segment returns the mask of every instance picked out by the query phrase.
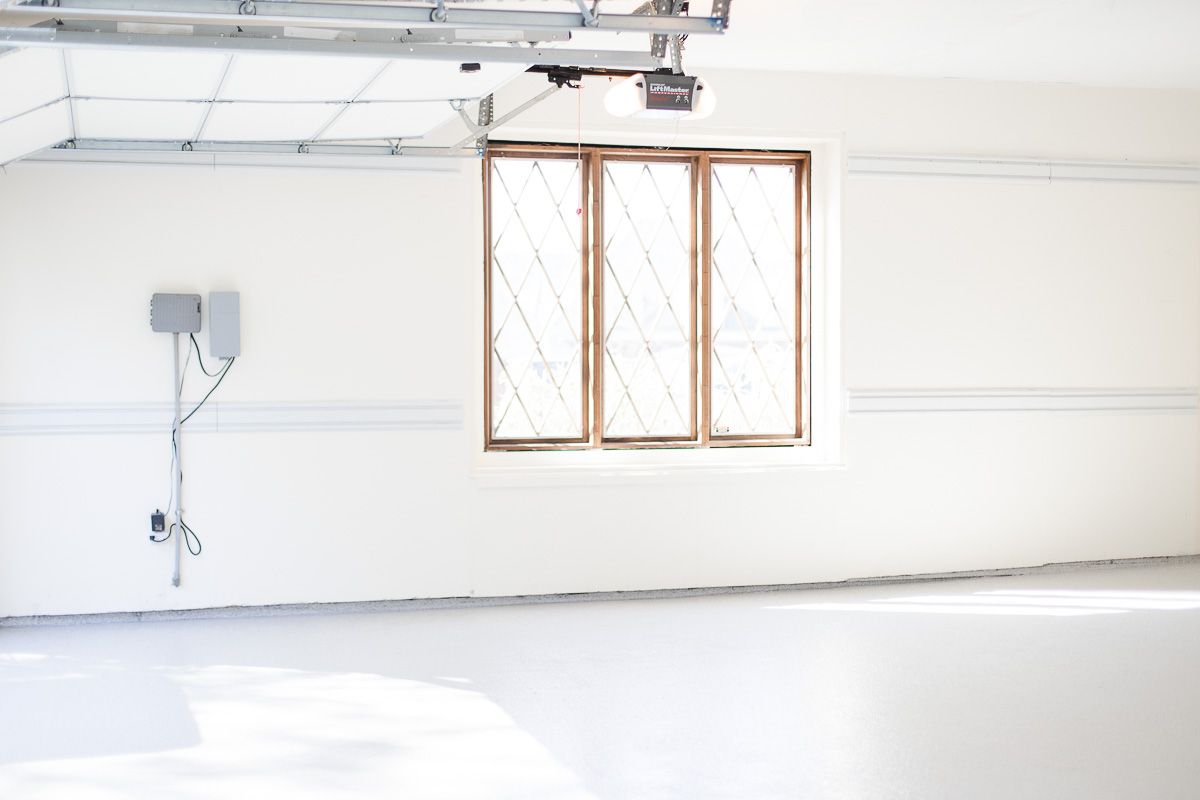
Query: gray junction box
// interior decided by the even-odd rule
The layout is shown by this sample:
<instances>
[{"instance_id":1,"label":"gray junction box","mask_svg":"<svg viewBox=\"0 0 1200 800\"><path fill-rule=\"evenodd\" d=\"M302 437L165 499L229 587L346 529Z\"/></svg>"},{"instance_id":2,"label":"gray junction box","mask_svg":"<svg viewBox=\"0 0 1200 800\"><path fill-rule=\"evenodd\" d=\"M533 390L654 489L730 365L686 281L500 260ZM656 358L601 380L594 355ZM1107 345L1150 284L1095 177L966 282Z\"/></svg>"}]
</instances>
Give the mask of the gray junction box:
<instances>
[{"instance_id":1,"label":"gray junction box","mask_svg":"<svg viewBox=\"0 0 1200 800\"><path fill-rule=\"evenodd\" d=\"M240 294L236 292L210 292L209 297L209 339L211 355L217 358L228 359L240 356Z\"/></svg>"},{"instance_id":2,"label":"gray junction box","mask_svg":"<svg viewBox=\"0 0 1200 800\"><path fill-rule=\"evenodd\" d=\"M201 330L201 297L197 294L177 294L157 293L152 296L150 318L152 330L156 332L185 333L195 333Z\"/></svg>"}]
</instances>

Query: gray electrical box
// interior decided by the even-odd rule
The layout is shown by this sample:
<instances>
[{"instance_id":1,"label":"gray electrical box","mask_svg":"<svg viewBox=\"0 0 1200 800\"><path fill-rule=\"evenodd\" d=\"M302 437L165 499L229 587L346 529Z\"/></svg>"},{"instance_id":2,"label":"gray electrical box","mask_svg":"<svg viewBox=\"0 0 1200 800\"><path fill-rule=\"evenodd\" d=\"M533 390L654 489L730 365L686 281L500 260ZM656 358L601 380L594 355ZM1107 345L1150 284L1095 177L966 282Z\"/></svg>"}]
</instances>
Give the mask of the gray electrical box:
<instances>
[{"instance_id":1,"label":"gray electrical box","mask_svg":"<svg viewBox=\"0 0 1200 800\"><path fill-rule=\"evenodd\" d=\"M157 293L152 296L151 305L151 329L156 332L187 333L199 332L201 328L201 297L197 294L175 294Z\"/></svg>"},{"instance_id":2,"label":"gray electrical box","mask_svg":"<svg viewBox=\"0 0 1200 800\"><path fill-rule=\"evenodd\" d=\"M213 357L225 359L240 356L240 294L236 292L211 292L209 296L209 332L210 352Z\"/></svg>"}]
</instances>

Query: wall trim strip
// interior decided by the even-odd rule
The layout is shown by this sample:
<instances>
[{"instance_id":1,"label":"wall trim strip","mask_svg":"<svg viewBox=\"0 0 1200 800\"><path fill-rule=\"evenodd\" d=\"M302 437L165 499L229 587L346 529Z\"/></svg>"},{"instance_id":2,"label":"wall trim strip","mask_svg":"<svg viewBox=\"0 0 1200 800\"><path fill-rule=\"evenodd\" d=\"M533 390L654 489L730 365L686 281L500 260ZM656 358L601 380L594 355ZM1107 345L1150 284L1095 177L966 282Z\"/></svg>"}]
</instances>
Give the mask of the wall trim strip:
<instances>
[{"instance_id":1,"label":"wall trim strip","mask_svg":"<svg viewBox=\"0 0 1200 800\"><path fill-rule=\"evenodd\" d=\"M1078 389L1061 388L933 390L924 389L852 390L848 392L848 409L850 413L939 413L1027 411L1050 412L1112 412L1197 411L1200 392L1196 387L1180 388Z\"/></svg>"},{"instance_id":2,"label":"wall trim strip","mask_svg":"<svg viewBox=\"0 0 1200 800\"><path fill-rule=\"evenodd\" d=\"M1085 389L1048 388L1030 389L864 389L847 392L849 413L940 413L1017 411L1072 412L1104 411L1115 412L1197 411L1200 406L1200 388ZM430 399L381 403L209 402L188 422L189 433L293 432L322 431L450 431L463 429L464 413L461 401ZM77 404L39 403L31 404L0 404L0 435L162 434L169 431L173 411L170 403L99 403Z\"/></svg>"},{"instance_id":3,"label":"wall trim strip","mask_svg":"<svg viewBox=\"0 0 1200 800\"><path fill-rule=\"evenodd\" d=\"M970 157L923 155L851 154L847 160L847 172L852 177L916 177L998 179L1054 182L1085 181L1179 184L1200 187L1200 164L1181 163L1095 162L1059 161L1034 158ZM9 167L29 165L163 165L200 166L210 168L248 166L281 168L392 169L434 174L457 171L467 159L385 155L345 155L314 153L305 154L177 152L69 150L50 149L28 157Z\"/></svg>"},{"instance_id":4,"label":"wall trim strip","mask_svg":"<svg viewBox=\"0 0 1200 800\"><path fill-rule=\"evenodd\" d=\"M319 431L460 430L463 426L463 411L461 401L427 399L379 403L329 403L209 402L186 424L188 433ZM45 404L0 404L0 435L110 434L169 433L173 416L172 403L80 404Z\"/></svg>"},{"instance_id":5,"label":"wall trim strip","mask_svg":"<svg viewBox=\"0 0 1200 800\"><path fill-rule=\"evenodd\" d=\"M1163 164L1120 162L1083 162L985 157L973 158L938 156L909 156L862 154L853 154L848 157L848 174L853 177L893 176L952 178L1016 179L1052 182L1067 181L1089 181L1180 184L1200 187L1200 164Z\"/></svg>"}]
</instances>

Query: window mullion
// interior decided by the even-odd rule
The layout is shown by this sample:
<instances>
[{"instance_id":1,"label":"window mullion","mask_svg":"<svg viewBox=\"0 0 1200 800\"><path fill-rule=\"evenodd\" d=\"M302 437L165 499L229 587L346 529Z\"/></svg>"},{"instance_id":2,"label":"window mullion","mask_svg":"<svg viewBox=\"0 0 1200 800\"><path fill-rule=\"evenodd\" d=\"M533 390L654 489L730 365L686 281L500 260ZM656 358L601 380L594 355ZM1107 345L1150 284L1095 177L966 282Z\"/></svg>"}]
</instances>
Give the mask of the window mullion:
<instances>
[{"instance_id":1,"label":"window mullion","mask_svg":"<svg viewBox=\"0 0 1200 800\"><path fill-rule=\"evenodd\" d=\"M602 158L599 151L591 150L588 157L592 239L589 270L592 308L590 331L593 351L591 383L592 426L590 433L592 447L599 447L602 442L603 420L603 358L604 354L603 307L603 257Z\"/></svg>"},{"instance_id":2,"label":"window mullion","mask_svg":"<svg viewBox=\"0 0 1200 800\"><path fill-rule=\"evenodd\" d=\"M796 264L795 268L796 286L795 332L796 352L796 438L806 438L809 433L807 420L808 408L806 371L809 359L806 349L810 339L805 332L809 323L808 295L806 289L807 284L808 244L808 203L809 163L805 157L797 165L795 195L795 250Z\"/></svg>"},{"instance_id":3,"label":"window mullion","mask_svg":"<svg viewBox=\"0 0 1200 800\"><path fill-rule=\"evenodd\" d=\"M710 304L711 290L711 166L708 154L700 154L698 167L700 200L700 294L699 298L700 316L700 356L701 362L699 400L700 405L699 442L701 446L708 446L711 432L711 311Z\"/></svg>"},{"instance_id":4,"label":"window mullion","mask_svg":"<svg viewBox=\"0 0 1200 800\"><path fill-rule=\"evenodd\" d=\"M588 440L590 433L590 415L592 411L590 403L590 347L591 337L589 268L591 232L587 214L580 213L581 245L580 251L581 315L581 380L582 434L584 441ZM579 158L580 194L579 202L581 211L587 207L589 196L588 166L590 157L580 153Z\"/></svg>"},{"instance_id":5,"label":"window mullion","mask_svg":"<svg viewBox=\"0 0 1200 800\"><path fill-rule=\"evenodd\" d=\"M690 323L689 333L691 337L690 380L691 402L691 438L695 441L699 441L700 411L700 384L701 380L699 352L699 292L700 276L698 236L699 232L699 158L693 158L690 167L691 174L690 201Z\"/></svg>"}]
</instances>

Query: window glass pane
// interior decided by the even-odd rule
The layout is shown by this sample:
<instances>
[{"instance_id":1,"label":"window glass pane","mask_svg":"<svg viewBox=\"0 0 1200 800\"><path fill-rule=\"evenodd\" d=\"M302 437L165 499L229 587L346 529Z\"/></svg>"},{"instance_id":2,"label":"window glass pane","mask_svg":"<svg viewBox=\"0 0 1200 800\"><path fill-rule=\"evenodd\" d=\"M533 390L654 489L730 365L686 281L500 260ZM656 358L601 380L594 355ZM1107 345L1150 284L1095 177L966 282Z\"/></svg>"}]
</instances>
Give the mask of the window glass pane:
<instances>
[{"instance_id":1,"label":"window glass pane","mask_svg":"<svg viewBox=\"0 0 1200 800\"><path fill-rule=\"evenodd\" d=\"M613 161L604 162L603 213L604 437L682 437L691 436L694 399L692 371L693 354L692 211L691 168L688 163Z\"/></svg>"},{"instance_id":2,"label":"window glass pane","mask_svg":"<svg viewBox=\"0 0 1200 800\"><path fill-rule=\"evenodd\" d=\"M792 435L796 429L796 199L796 173L792 165L713 163L711 186L712 226L711 301L712 367L711 371L712 435Z\"/></svg>"},{"instance_id":3,"label":"window glass pane","mask_svg":"<svg viewBox=\"0 0 1200 800\"><path fill-rule=\"evenodd\" d=\"M491 162L490 202L491 214L491 422L494 439L578 439L583 436L582 313L580 163L571 159L494 158Z\"/></svg>"}]
</instances>

